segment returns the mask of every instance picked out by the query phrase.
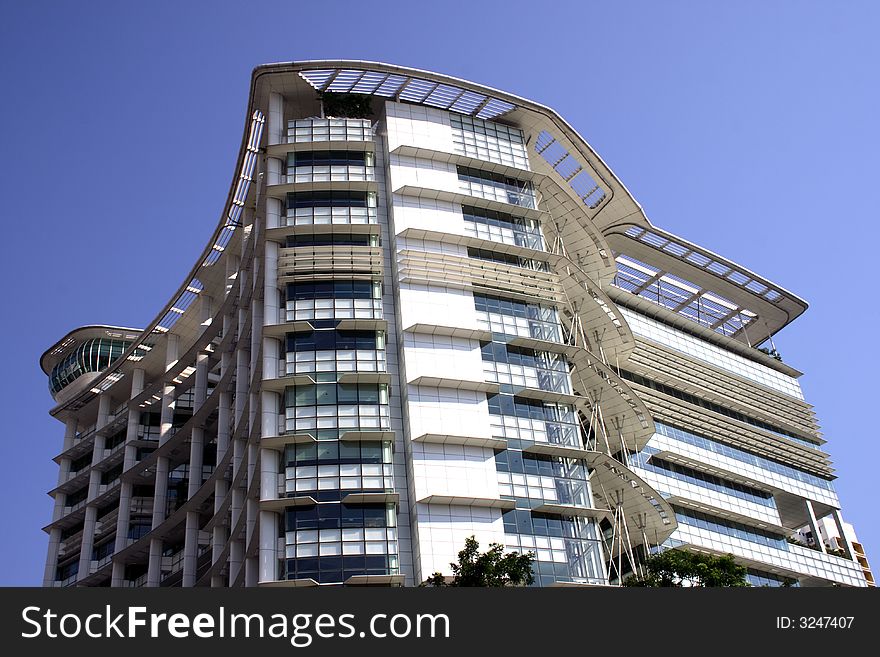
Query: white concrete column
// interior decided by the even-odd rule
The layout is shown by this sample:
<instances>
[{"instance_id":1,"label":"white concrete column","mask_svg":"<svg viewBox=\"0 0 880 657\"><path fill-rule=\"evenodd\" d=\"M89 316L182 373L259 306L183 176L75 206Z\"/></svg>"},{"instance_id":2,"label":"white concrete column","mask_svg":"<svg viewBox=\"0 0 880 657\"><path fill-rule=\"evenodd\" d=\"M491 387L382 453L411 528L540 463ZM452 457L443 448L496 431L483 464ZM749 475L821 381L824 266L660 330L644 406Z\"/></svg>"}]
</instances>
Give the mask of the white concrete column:
<instances>
[{"instance_id":1,"label":"white concrete column","mask_svg":"<svg viewBox=\"0 0 880 657\"><path fill-rule=\"evenodd\" d=\"M186 517L182 586L191 588L196 582L199 541L199 525L200 517L198 511L188 511ZM202 485L202 472L205 437L203 428L192 428L189 470L188 499L193 497ZM209 354L202 352L197 355L194 389L194 414L202 406L207 396ZM201 297L203 325L211 314L211 297Z\"/></svg>"},{"instance_id":2,"label":"white concrete column","mask_svg":"<svg viewBox=\"0 0 880 657\"><path fill-rule=\"evenodd\" d=\"M195 586L198 551L199 515L198 511L188 511L186 517L182 586L189 587ZM202 483L202 474L204 439L204 430L200 428L193 428L192 432L190 456L188 490L188 499L196 494Z\"/></svg>"},{"instance_id":3,"label":"white concrete column","mask_svg":"<svg viewBox=\"0 0 880 657\"><path fill-rule=\"evenodd\" d=\"M90 572L97 508L90 505L85 508L85 517L84 521L78 572L77 581L80 581L88 576Z\"/></svg>"},{"instance_id":4,"label":"white concrete column","mask_svg":"<svg viewBox=\"0 0 880 657\"><path fill-rule=\"evenodd\" d=\"M267 157L267 185L277 185L286 182L286 164L281 159L273 157Z\"/></svg>"},{"instance_id":5,"label":"white concrete column","mask_svg":"<svg viewBox=\"0 0 880 657\"><path fill-rule=\"evenodd\" d=\"M104 456L105 437L101 433L96 433L93 439L92 469L89 474L89 480L87 497L88 501L85 512L79 566L78 581L86 577L90 574L92 551L94 544L94 534L97 515L97 508L90 503L99 495L102 473L96 467ZM110 405L110 398L108 394L104 393L99 396L96 428L99 429L106 424Z\"/></svg>"},{"instance_id":6,"label":"white concrete column","mask_svg":"<svg viewBox=\"0 0 880 657\"><path fill-rule=\"evenodd\" d=\"M48 552L44 570L43 587L50 587L54 584L57 568L57 560L61 539L61 528L54 528L50 530Z\"/></svg>"},{"instance_id":7,"label":"white concrete column","mask_svg":"<svg viewBox=\"0 0 880 657\"><path fill-rule=\"evenodd\" d=\"M111 399L108 393L106 392L100 394L98 402L98 409L96 425L96 429L99 430L107 424L111 403Z\"/></svg>"},{"instance_id":8,"label":"white concrete column","mask_svg":"<svg viewBox=\"0 0 880 657\"><path fill-rule=\"evenodd\" d=\"M170 440L175 409L175 386L173 382L167 381L163 387L163 392L161 404L160 427L159 446ZM167 339L166 348L166 371L170 370L177 362L178 357L179 339L177 335L170 333L166 335Z\"/></svg>"},{"instance_id":9,"label":"white concrete column","mask_svg":"<svg viewBox=\"0 0 880 657\"><path fill-rule=\"evenodd\" d=\"M265 337L263 343L263 364L262 366L264 379L274 379L279 377L283 371L282 366L281 346L279 339L270 337Z\"/></svg>"},{"instance_id":10,"label":"white concrete column","mask_svg":"<svg viewBox=\"0 0 880 657\"><path fill-rule=\"evenodd\" d=\"M839 509L834 509L831 513L848 558L858 563L852 543L846 533L841 514Z\"/></svg>"},{"instance_id":11,"label":"white concrete column","mask_svg":"<svg viewBox=\"0 0 880 657\"><path fill-rule=\"evenodd\" d=\"M65 423L64 452L73 446L76 434L78 424L76 418L68 418ZM52 518L53 522L59 520L63 515L63 511L66 501L66 494L57 494L54 499L53 515ZM69 476L72 459L68 458L63 458L60 463L59 474L57 482L59 486L67 481ZM56 551L55 557L57 557Z\"/></svg>"},{"instance_id":12,"label":"white concrete column","mask_svg":"<svg viewBox=\"0 0 880 657\"><path fill-rule=\"evenodd\" d=\"M239 347L236 351L236 376L235 421L236 432L246 437L249 432L239 432L239 426L247 426L248 419L244 414L249 392L249 369L250 351L239 342ZM240 535L231 536L229 556L230 577L230 586L238 579L244 565L245 541ZM244 487L246 480L241 485L233 487L230 493L232 497L230 507L231 514L230 529L234 531L246 510L246 495ZM233 448L233 478L238 477L241 469L247 467L247 453L246 438L235 438ZM243 308L239 308L238 323L240 336L246 329L246 314Z\"/></svg>"},{"instance_id":13,"label":"white concrete column","mask_svg":"<svg viewBox=\"0 0 880 657\"><path fill-rule=\"evenodd\" d=\"M261 511L259 515L259 581L272 581L277 579L278 573L278 555L276 554L279 518L277 513L268 511ZM278 499L278 484L281 454L275 449L261 448L260 453L260 499ZM266 396L277 397L275 393L264 393L264 409ZM267 417L264 412L264 424Z\"/></svg>"},{"instance_id":14,"label":"white concrete column","mask_svg":"<svg viewBox=\"0 0 880 657\"><path fill-rule=\"evenodd\" d=\"M78 423L76 417L70 417L65 422L65 430L63 448L64 452L73 446L75 440Z\"/></svg>"},{"instance_id":15,"label":"white concrete column","mask_svg":"<svg viewBox=\"0 0 880 657\"><path fill-rule=\"evenodd\" d=\"M254 587L258 585L259 579L259 566L258 557L254 556L246 557L245 566L245 570L244 587Z\"/></svg>"},{"instance_id":16,"label":"white concrete column","mask_svg":"<svg viewBox=\"0 0 880 657\"><path fill-rule=\"evenodd\" d=\"M283 210L283 205L282 200L270 197L266 197L266 220L267 228L277 228L286 225L286 218L282 219L285 214Z\"/></svg>"},{"instance_id":17,"label":"white concrete column","mask_svg":"<svg viewBox=\"0 0 880 657\"><path fill-rule=\"evenodd\" d=\"M284 427L281 422L279 410L281 409L281 405L282 393L278 393L265 390L261 392L261 438L267 438L281 435L284 431Z\"/></svg>"},{"instance_id":18,"label":"white concrete column","mask_svg":"<svg viewBox=\"0 0 880 657\"><path fill-rule=\"evenodd\" d=\"M217 454L218 465L225 457L227 452L230 448L230 432L232 409L232 396L228 389L218 391ZM226 518L218 518L212 530L212 565L219 561L225 545L228 531ZM228 492L228 480L219 477L215 484L214 511L215 515L219 513ZM232 358L230 352L223 352L221 356L221 378L227 373L232 365ZM223 315L223 335L234 330L231 315ZM216 574L211 577L211 587L224 587L224 576Z\"/></svg>"},{"instance_id":19,"label":"white concrete column","mask_svg":"<svg viewBox=\"0 0 880 657\"><path fill-rule=\"evenodd\" d=\"M282 323L280 311L280 292L278 286L278 262L280 245L276 242L269 240L265 241L264 274L263 326Z\"/></svg>"},{"instance_id":20,"label":"white concrete column","mask_svg":"<svg viewBox=\"0 0 880 657\"><path fill-rule=\"evenodd\" d=\"M251 305L251 335L249 371L251 377L255 377L259 368L259 361L262 345L263 311L263 301L256 298L257 294L255 290Z\"/></svg>"},{"instance_id":21,"label":"white concrete column","mask_svg":"<svg viewBox=\"0 0 880 657\"><path fill-rule=\"evenodd\" d=\"M156 461L153 508L151 530L157 529L166 518L168 477L170 466L169 458L160 456ZM161 411L159 445L165 444L171 437L175 404L175 385L171 382L166 382L163 388ZM161 555L163 548L163 541L161 537L151 538L146 587L158 587L161 579ZM172 368L177 363L179 356L179 337L175 334L169 332L166 336L166 372Z\"/></svg>"},{"instance_id":22,"label":"white concrete column","mask_svg":"<svg viewBox=\"0 0 880 657\"><path fill-rule=\"evenodd\" d=\"M278 579L278 555L276 554L279 517L277 513L269 511L260 511L259 582L273 581Z\"/></svg>"},{"instance_id":23,"label":"white concrete column","mask_svg":"<svg viewBox=\"0 0 880 657\"><path fill-rule=\"evenodd\" d=\"M244 542L240 535L230 536L230 547L229 558L230 572L229 576L231 585L239 575L239 570L243 567L244 551ZM245 511L245 491L242 486L235 486L231 489L230 520L230 530L235 531ZM239 472L242 467L246 467L246 445L243 439L235 439L233 449L233 478Z\"/></svg>"},{"instance_id":24,"label":"white concrete column","mask_svg":"<svg viewBox=\"0 0 880 657\"><path fill-rule=\"evenodd\" d=\"M182 581L182 587L195 587L196 579L198 552L199 520L199 513L196 511L188 511L186 515L184 555ZM190 475L192 478L192 470Z\"/></svg>"},{"instance_id":25,"label":"white concrete column","mask_svg":"<svg viewBox=\"0 0 880 657\"><path fill-rule=\"evenodd\" d=\"M151 588L156 588L160 586L161 580L161 565L163 546L163 541L159 538L155 538L150 540L147 577L144 586Z\"/></svg>"},{"instance_id":26,"label":"white concrete column","mask_svg":"<svg viewBox=\"0 0 880 657\"><path fill-rule=\"evenodd\" d=\"M121 552L128 544L128 535L130 524L131 500L133 487L131 482L123 479L120 484L120 497L117 521L114 554ZM136 462L137 448L131 444L137 437L137 432L140 421L140 408L129 408L126 432L126 442L123 465L123 472L129 470ZM135 399L144 389L144 369L137 368L132 371L130 399ZM124 578L125 564L114 558L112 568L111 587L120 587L124 585Z\"/></svg>"},{"instance_id":27,"label":"white concrete column","mask_svg":"<svg viewBox=\"0 0 880 657\"><path fill-rule=\"evenodd\" d=\"M196 368L194 386L194 401L193 412L196 413L202 406L207 398L209 361L210 357L209 353L201 352L196 356Z\"/></svg>"},{"instance_id":28,"label":"white concrete column","mask_svg":"<svg viewBox=\"0 0 880 657\"><path fill-rule=\"evenodd\" d=\"M807 512L808 522L812 535L819 548L823 553L827 552L821 533L819 529L817 520L811 500L805 498L805 507Z\"/></svg>"},{"instance_id":29,"label":"white concrete column","mask_svg":"<svg viewBox=\"0 0 880 657\"><path fill-rule=\"evenodd\" d=\"M284 123L284 100L282 95L272 91L269 96L269 107L267 117L267 132L268 144L272 145L286 143L286 126Z\"/></svg>"},{"instance_id":30,"label":"white concrete column","mask_svg":"<svg viewBox=\"0 0 880 657\"><path fill-rule=\"evenodd\" d=\"M260 487L260 498L264 500L272 500L279 498L279 473L282 469L280 464L283 457L280 451L273 449L261 448Z\"/></svg>"}]
</instances>

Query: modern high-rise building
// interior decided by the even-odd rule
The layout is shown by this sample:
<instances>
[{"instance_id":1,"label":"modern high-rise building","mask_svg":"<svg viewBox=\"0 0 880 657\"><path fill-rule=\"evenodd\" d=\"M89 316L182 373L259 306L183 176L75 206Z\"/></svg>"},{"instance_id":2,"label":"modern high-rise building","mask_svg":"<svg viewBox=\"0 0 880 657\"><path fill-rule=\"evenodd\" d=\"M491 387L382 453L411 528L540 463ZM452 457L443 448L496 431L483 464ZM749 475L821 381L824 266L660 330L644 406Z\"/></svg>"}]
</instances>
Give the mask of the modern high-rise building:
<instances>
[{"instance_id":1,"label":"modern high-rise building","mask_svg":"<svg viewBox=\"0 0 880 657\"><path fill-rule=\"evenodd\" d=\"M92 325L72 330L40 359L57 406L50 413L65 425L44 578L45 586L215 586L416 585L438 570L446 575L467 537L532 553L539 586L618 584L648 553L670 546L736 557L754 584L867 586L872 580L863 552L842 518L832 468L810 406L803 398L796 369L780 360L771 337L807 309L804 300L739 265L652 225L626 188L586 141L553 110L526 99L452 77L393 65L356 61L313 61L261 66L253 74L243 139L225 208L203 251L173 297L144 329Z\"/></svg>"}]
</instances>

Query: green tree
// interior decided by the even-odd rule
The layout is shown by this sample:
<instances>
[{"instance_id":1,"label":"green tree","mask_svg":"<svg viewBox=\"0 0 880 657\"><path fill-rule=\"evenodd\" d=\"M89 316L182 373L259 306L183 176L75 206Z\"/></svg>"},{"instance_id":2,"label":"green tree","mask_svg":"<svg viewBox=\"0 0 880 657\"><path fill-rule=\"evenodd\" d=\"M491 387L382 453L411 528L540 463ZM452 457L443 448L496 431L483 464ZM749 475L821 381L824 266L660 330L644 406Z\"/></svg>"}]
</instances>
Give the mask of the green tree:
<instances>
[{"instance_id":1,"label":"green tree","mask_svg":"<svg viewBox=\"0 0 880 657\"><path fill-rule=\"evenodd\" d=\"M425 581L424 586L495 587L531 585L535 581L532 571L533 553L520 554L516 552L504 553L502 544L491 543L486 553L479 553L479 542L472 536L466 539L464 549L458 553L458 563L450 563L454 578L448 583L442 573L436 572Z\"/></svg>"},{"instance_id":2,"label":"green tree","mask_svg":"<svg viewBox=\"0 0 880 657\"><path fill-rule=\"evenodd\" d=\"M369 95L353 93L340 93L327 91L322 93L319 97L322 103L325 116L339 118L368 118L372 115L371 102L371 98Z\"/></svg>"},{"instance_id":3,"label":"green tree","mask_svg":"<svg viewBox=\"0 0 880 657\"><path fill-rule=\"evenodd\" d=\"M746 577L746 568L737 564L732 555L716 556L671 549L654 555L647 559L643 565L646 573L644 576L632 575L624 581L624 586L633 587L734 587L749 586Z\"/></svg>"}]
</instances>

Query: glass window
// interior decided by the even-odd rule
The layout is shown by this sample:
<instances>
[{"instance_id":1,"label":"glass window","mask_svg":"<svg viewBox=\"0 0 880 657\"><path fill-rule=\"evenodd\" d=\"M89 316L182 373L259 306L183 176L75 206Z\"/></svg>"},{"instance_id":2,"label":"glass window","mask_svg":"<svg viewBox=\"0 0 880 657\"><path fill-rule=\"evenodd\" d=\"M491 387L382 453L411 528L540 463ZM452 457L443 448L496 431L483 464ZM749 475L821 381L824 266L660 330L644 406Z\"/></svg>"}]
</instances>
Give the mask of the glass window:
<instances>
[{"instance_id":1,"label":"glass window","mask_svg":"<svg viewBox=\"0 0 880 657\"><path fill-rule=\"evenodd\" d=\"M293 283L287 285L287 298L295 300L304 299L343 298L358 299L368 299L373 298L374 285L370 280L354 280L350 281L342 280Z\"/></svg>"}]
</instances>

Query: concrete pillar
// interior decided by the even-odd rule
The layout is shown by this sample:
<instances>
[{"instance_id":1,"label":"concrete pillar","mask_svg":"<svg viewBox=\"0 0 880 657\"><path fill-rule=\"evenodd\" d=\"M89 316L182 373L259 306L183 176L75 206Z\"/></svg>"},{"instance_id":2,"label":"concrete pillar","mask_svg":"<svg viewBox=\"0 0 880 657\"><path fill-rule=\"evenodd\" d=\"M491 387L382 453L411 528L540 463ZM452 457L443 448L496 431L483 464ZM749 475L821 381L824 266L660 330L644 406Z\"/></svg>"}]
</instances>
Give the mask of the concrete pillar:
<instances>
[{"instance_id":1,"label":"concrete pillar","mask_svg":"<svg viewBox=\"0 0 880 657\"><path fill-rule=\"evenodd\" d=\"M200 518L198 511L188 511L186 518L182 586L191 587L195 585L196 581L198 553L199 523ZM196 494L202 483L203 450L205 441L204 430L200 428L193 428L191 442L189 472L188 499ZM207 387L209 356L207 353L199 353L196 360L196 367L194 389L194 414L202 406L207 396ZM210 298L205 296L202 300L203 324L206 316L210 317Z\"/></svg>"},{"instance_id":2,"label":"concrete pillar","mask_svg":"<svg viewBox=\"0 0 880 657\"><path fill-rule=\"evenodd\" d=\"M107 424L111 403L111 399L108 393L105 392L100 394L99 398L97 418L96 425L96 429L99 430Z\"/></svg>"},{"instance_id":3,"label":"concrete pillar","mask_svg":"<svg viewBox=\"0 0 880 657\"><path fill-rule=\"evenodd\" d=\"M263 310L263 303L261 299L257 299L257 293L255 290L251 305L251 336L249 369L249 373L252 378L256 376L259 369L259 360L262 344Z\"/></svg>"},{"instance_id":4,"label":"concrete pillar","mask_svg":"<svg viewBox=\"0 0 880 657\"><path fill-rule=\"evenodd\" d=\"M90 572L94 533L96 518L97 508L91 505L86 507L82 538L77 581L80 581L88 576Z\"/></svg>"},{"instance_id":5,"label":"concrete pillar","mask_svg":"<svg viewBox=\"0 0 880 657\"><path fill-rule=\"evenodd\" d=\"M276 554L279 517L277 513L269 511L260 511L259 576L259 582L272 581L278 579L278 555Z\"/></svg>"},{"instance_id":6,"label":"concrete pillar","mask_svg":"<svg viewBox=\"0 0 880 657\"><path fill-rule=\"evenodd\" d=\"M278 286L278 272L279 244L268 239L265 243L264 276L263 326L282 323L280 311L280 292Z\"/></svg>"},{"instance_id":7,"label":"concrete pillar","mask_svg":"<svg viewBox=\"0 0 880 657\"><path fill-rule=\"evenodd\" d=\"M224 459L230 447L230 432L232 409L232 395L227 389L218 391L217 454L218 464ZM228 530L226 518L218 518L212 530L212 564L217 564L225 546ZM229 483L225 478L218 478L215 484L214 513L218 514L228 492ZM221 378L225 376L232 364L232 355L228 352L223 352L221 356ZM231 315L223 315L223 335L234 329ZM224 577L218 573L211 577L211 587L224 587ZM227 278L230 274L230 268L227 268Z\"/></svg>"},{"instance_id":8,"label":"concrete pillar","mask_svg":"<svg viewBox=\"0 0 880 657\"><path fill-rule=\"evenodd\" d=\"M52 587L55 580L57 566L57 560L61 539L61 528L54 528L50 530L48 552L44 570L43 587Z\"/></svg>"},{"instance_id":9,"label":"concrete pillar","mask_svg":"<svg viewBox=\"0 0 880 657\"><path fill-rule=\"evenodd\" d=\"M266 438L281 435L284 428L281 424L279 419L280 415L279 411L281 406L280 401L281 394L269 391L261 391L261 437Z\"/></svg>"},{"instance_id":10,"label":"concrete pillar","mask_svg":"<svg viewBox=\"0 0 880 657\"><path fill-rule=\"evenodd\" d=\"M164 522L166 515L168 478L170 462L167 457L158 457L156 463L152 520L151 526L154 531ZM168 380L163 387L161 406L159 446L165 444L172 436L176 386ZM161 560L164 540L160 537L151 538L146 587L159 587L161 579ZM166 333L165 371L167 372L177 364L179 356L179 336L173 333Z\"/></svg>"},{"instance_id":11,"label":"concrete pillar","mask_svg":"<svg viewBox=\"0 0 880 657\"><path fill-rule=\"evenodd\" d=\"M281 159L273 157L267 157L267 185L276 185L281 184L287 181L286 176L286 163L283 163Z\"/></svg>"},{"instance_id":12,"label":"concrete pillar","mask_svg":"<svg viewBox=\"0 0 880 657\"><path fill-rule=\"evenodd\" d=\"M73 446L75 440L78 423L76 417L70 417L65 422L65 431L63 449L65 451L69 449Z\"/></svg>"},{"instance_id":13,"label":"concrete pillar","mask_svg":"<svg viewBox=\"0 0 880 657\"><path fill-rule=\"evenodd\" d=\"M102 472L98 470L96 466L104 457L104 447L106 439L102 434L96 433L93 439L92 469L89 474L89 480L87 498L89 502L86 507L84 519L79 566L78 581L89 576L94 544L94 534L97 517L97 507L90 503L100 494ZM110 396L106 393L102 393L99 398L96 428L99 429L106 424L110 406Z\"/></svg>"},{"instance_id":14,"label":"concrete pillar","mask_svg":"<svg viewBox=\"0 0 880 657\"><path fill-rule=\"evenodd\" d=\"M45 565L43 586L52 586L55 580L61 539L61 528L53 528L50 532ZM63 451L70 449L74 443L78 424L75 416L65 420L65 431L63 443ZM53 522L61 519L66 502L67 494L55 494L52 518ZM71 458L61 458L57 483L60 485L67 481L70 471Z\"/></svg>"},{"instance_id":15,"label":"concrete pillar","mask_svg":"<svg viewBox=\"0 0 880 657\"><path fill-rule=\"evenodd\" d=\"M69 418L65 423L64 452L73 446L76 434L78 424L76 418ZM53 522L58 520L62 517L66 499L66 494L59 494L54 497L53 517L52 515ZM59 474L57 482L60 485L67 481L70 473L70 467L72 460L69 458L63 458L60 463ZM57 550L55 556L57 558Z\"/></svg>"},{"instance_id":16,"label":"concrete pillar","mask_svg":"<svg viewBox=\"0 0 880 657\"><path fill-rule=\"evenodd\" d=\"M196 356L196 368L194 386L194 401L193 412L196 413L203 405L207 397L209 361L210 357L208 353L202 352Z\"/></svg>"},{"instance_id":17,"label":"concrete pillar","mask_svg":"<svg viewBox=\"0 0 880 657\"><path fill-rule=\"evenodd\" d=\"M262 366L264 379L272 379L277 378L283 374L284 370L282 364L281 347L279 339L270 337L266 337L263 341L263 364Z\"/></svg>"},{"instance_id":18,"label":"concrete pillar","mask_svg":"<svg viewBox=\"0 0 880 657\"><path fill-rule=\"evenodd\" d=\"M852 543L846 533L841 514L839 509L833 509L832 515L847 556L850 559L858 563Z\"/></svg>"},{"instance_id":19,"label":"concrete pillar","mask_svg":"<svg viewBox=\"0 0 880 657\"><path fill-rule=\"evenodd\" d=\"M163 392L161 406L160 431L159 444L162 445L170 439L172 429L175 406L175 386L173 382L167 381L163 387ZM170 333L167 334L166 355L166 371L171 369L177 362L178 357L179 337Z\"/></svg>"},{"instance_id":20,"label":"concrete pillar","mask_svg":"<svg viewBox=\"0 0 880 657\"><path fill-rule=\"evenodd\" d=\"M278 556L276 552L277 546L278 526L279 518L277 513L268 511L261 511L259 529L259 581L272 581L278 578ZM278 490L278 476L282 455L279 451L274 449L262 448L260 452L260 499L275 499L279 497ZM264 393L263 412L264 431L267 423L272 426L274 419L267 419L266 406L267 397L277 397L276 393ZM271 413L272 418L277 418L277 414Z\"/></svg>"},{"instance_id":21,"label":"concrete pillar","mask_svg":"<svg viewBox=\"0 0 880 657\"><path fill-rule=\"evenodd\" d=\"M188 511L186 516L184 552L182 583L182 587L191 587L195 586L196 580L198 553L199 515L198 511ZM192 478L192 470L190 475Z\"/></svg>"},{"instance_id":22,"label":"concrete pillar","mask_svg":"<svg viewBox=\"0 0 880 657\"><path fill-rule=\"evenodd\" d=\"M281 227L287 225L285 214L282 201L279 199L268 197L266 199L266 224L268 229Z\"/></svg>"},{"instance_id":23,"label":"concrete pillar","mask_svg":"<svg viewBox=\"0 0 880 657\"><path fill-rule=\"evenodd\" d=\"M121 552L128 544L128 534L130 525L131 502L133 486L131 482L123 479L120 485L120 498L117 522L114 554ZM136 462L136 456L137 448L131 444L137 437L137 431L140 420L140 408L129 408L126 432L126 442L123 465L123 472L129 470ZM132 378L130 399L134 399L144 390L144 369L137 368L132 371ZM125 564L115 558L112 566L111 587L120 587L125 585L124 578Z\"/></svg>"},{"instance_id":24,"label":"concrete pillar","mask_svg":"<svg viewBox=\"0 0 880 657\"><path fill-rule=\"evenodd\" d=\"M145 587L155 588L160 586L161 580L161 565L163 546L163 541L159 538L155 538L150 540L147 577L145 583Z\"/></svg>"},{"instance_id":25,"label":"concrete pillar","mask_svg":"<svg viewBox=\"0 0 880 657\"><path fill-rule=\"evenodd\" d=\"M267 500L277 499L279 496L279 490L278 481L281 468L280 464L282 457L280 452L274 449L262 448L260 455L260 499Z\"/></svg>"},{"instance_id":26,"label":"concrete pillar","mask_svg":"<svg viewBox=\"0 0 880 657\"><path fill-rule=\"evenodd\" d=\"M271 92L269 96L269 107L267 117L267 133L268 144L272 145L286 143L286 126L284 123L284 100L282 94Z\"/></svg>"},{"instance_id":27,"label":"concrete pillar","mask_svg":"<svg viewBox=\"0 0 880 657\"><path fill-rule=\"evenodd\" d=\"M813 537L819 548L823 553L827 552L819 529L817 520L811 500L805 499L805 505L808 519L808 523Z\"/></svg>"}]
</instances>

